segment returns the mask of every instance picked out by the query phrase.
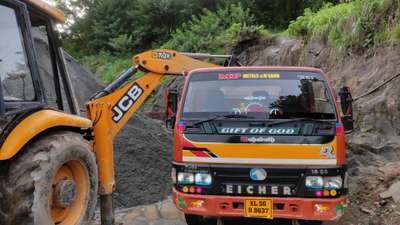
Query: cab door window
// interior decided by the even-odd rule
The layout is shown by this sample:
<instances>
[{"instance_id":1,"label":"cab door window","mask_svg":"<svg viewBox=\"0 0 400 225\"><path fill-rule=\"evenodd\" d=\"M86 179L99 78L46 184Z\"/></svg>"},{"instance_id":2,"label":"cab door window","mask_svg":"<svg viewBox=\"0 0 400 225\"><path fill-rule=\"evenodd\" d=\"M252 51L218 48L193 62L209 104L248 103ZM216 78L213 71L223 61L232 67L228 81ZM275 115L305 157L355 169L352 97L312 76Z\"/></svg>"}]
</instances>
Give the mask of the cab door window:
<instances>
[{"instance_id":1,"label":"cab door window","mask_svg":"<svg viewBox=\"0 0 400 225\"><path fill-rule=\"evenodd\" d=\"M25 49L22 32L19 26L15 9L0 4L0 28L1 32L0 39L0 71L1 87L4 101L31 101L35 100L35 91Z\"/></svg>"}]
</instances>

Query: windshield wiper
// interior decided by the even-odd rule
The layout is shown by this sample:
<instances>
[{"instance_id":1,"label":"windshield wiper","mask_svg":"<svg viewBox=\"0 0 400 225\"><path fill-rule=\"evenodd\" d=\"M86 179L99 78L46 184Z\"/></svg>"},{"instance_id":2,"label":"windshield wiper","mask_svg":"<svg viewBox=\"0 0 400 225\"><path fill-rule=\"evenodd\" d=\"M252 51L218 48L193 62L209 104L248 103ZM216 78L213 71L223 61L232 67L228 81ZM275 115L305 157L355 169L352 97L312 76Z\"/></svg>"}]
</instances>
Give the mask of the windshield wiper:
<instances>
[{"instance_id":1,"label":"windshield wiper","mask_svg":"<svg viewBox=\"0 0 400 225\"><path fill-rule=\"evenodd\" d=\"M212 121L219 119L229 118L229 119L233 118L237 119L235 118L243 118L250 119L255 117L245 115L235 114L229 114L227 115L219 115L209 118L202 120L199 121L193 124L193 126L196 126L200 124Z\"/></svg>"},{"instance_id":2,"label":"windshield wiper","mask_svg":"<svg viewBox=\"0 0 400 225\"><path fill-rule=\"evenodd\" d=\"M335 121L334 119L328 120L324 120L312 118L306 117L299 117L295 118L290 118L286 120L282 121L272 122L273 123L268 123L267 126L272 126L282 124L294 122L308 121L317 122L331 122Z\"/></svg>"}]
</instances>

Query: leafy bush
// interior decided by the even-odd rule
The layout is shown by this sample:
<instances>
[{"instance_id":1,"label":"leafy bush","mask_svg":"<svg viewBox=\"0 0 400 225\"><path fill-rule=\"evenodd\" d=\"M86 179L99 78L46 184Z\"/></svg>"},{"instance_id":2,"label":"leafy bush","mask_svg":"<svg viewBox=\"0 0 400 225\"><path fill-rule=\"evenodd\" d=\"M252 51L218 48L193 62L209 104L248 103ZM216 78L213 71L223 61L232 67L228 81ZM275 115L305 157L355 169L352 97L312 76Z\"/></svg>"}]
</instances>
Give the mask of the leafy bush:
<instances>
[{"instance_id":1,"label":"leafy bush","mask_svg":"<svg viewBox=\"0 0 400 225\"><path fill-rule=\"evenodd\" d=\"M100 52L98 55L88 56L82 58L80 62L92 70L91 71L98 75L103 82L108 83L112 81L121 73L127 69L132 65L131 56L126 55L118 56L120 57L113 56L108 53L104 52Z\"/></svg>"},{"instance_id":2,"label":"leafy bush","mask_svg":"<svg viewBox=\"0 0 400 225\"><path fill-rule=\"evenodd\" d=\"M395 29L394 33L394 37L396 41L400 42L400 21Z\"/></svg>"},{"instance_id":3,"label":"leafy bush","mask_svg":"<svg viewBox=\"0 0 400 225\"><path fill-rule=\"evenodd\" d=\"M360 50L372 47L384 43L389 43L394 35L390 35L396 32L395 25L393 18L400 18L400 0L356 0L336 5L326 4L322 9L317 12L313 12L309 9L306 9L303 15L291 22L287 30L288 34L296 36L305 36L311 38L317 38L328 42L329 44L342 50L347 49Z\"/></svg>"},{"instance_id":4,"label":"leafy bush","mask_svg":"<svg viewBox=\"0 0 400 225\"><path fill-rule=\"evenodd\" d=\"M235 45L239 40L244 31L260 36L267 33L263 26L252 25L255 24L254 16L251 15L249 9L245 9L240 5L230 5L226 7L218 9L215 13L205 9L201 16L193 16L190 22L182 24L181 28L175 30L171 35L171 39L161 47L182 51L191 51L195 52L210 51L214 53L223 53L225 45Z\"/></svg>"}]
</instances>

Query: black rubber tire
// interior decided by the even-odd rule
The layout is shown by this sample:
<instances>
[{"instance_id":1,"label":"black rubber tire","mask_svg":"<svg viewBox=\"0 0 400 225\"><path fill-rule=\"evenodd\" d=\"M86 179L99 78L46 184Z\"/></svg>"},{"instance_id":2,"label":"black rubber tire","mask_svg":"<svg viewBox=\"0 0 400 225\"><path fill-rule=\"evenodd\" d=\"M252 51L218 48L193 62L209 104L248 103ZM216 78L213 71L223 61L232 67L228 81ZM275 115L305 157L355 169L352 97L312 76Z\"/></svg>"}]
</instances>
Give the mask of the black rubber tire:
<instances>
[{"instance_id":1,"label":"black rubber tire","mask_svg":"<svg viewBox=\"0 0 400 225\"><path fill-rule=\"evenodd\" d=\"M213 218L205 218L202 216L187 214L185 214L185 218L187 225L217 225L217 219Z\"/></svg>"},{"instance_id":2,"label":"black rubber tire","mask_svg":"<svg viewBox=\"0 0 400 225\"><path fill-rule=\"evenodd\" d=\"M323 223L322 221L306 220L298 220L296 221L298 225L322 225ZM295 222L294 224L296 224Z\"/></svg>"},{"instance_id":3,"label":"black rubber tire","mask_svg":"<svg viewBox=\"0 0 400 225\"><path fill-rule=\"evenodd\" d=\"M96 160L90 145L80 134L72 132L65 131L61 132L54 132L41 137L24 148L22 153L8 163L7 172L3 172L0 178L0 225L55 225L52 221L49 208L48 197L49 189L51 186L53 177L57 170L65 163L71 160L78 160L85 168L88 175L88 180L89 187L88 196L85 207L87 209L81 215L79 221L76 225L85 225L89 223L96 208L98 183L98 178Z\"/></svg>"}]
</instances>

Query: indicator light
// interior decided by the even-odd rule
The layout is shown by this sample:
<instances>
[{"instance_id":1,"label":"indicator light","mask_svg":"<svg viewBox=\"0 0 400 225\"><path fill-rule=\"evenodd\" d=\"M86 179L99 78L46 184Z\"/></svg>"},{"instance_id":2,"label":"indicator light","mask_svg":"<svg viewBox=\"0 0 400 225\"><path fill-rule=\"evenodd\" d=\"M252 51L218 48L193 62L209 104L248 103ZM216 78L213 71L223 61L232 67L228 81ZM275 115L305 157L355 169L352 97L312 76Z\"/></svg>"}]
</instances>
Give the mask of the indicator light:
<instances>
[{"instance_id":1,"label":"indicator light","mask_svg":"<svg viewBox=\"0 0 400 225\"><path fill-rule=\"evenodd\" d=\"M194 186L191 186L189 189L190 193L195 193L196 190Z\"/></svg>"},{"instance_id":2,"label":"indicator light","mask_svg":"<svg viewBox=\"0 0 400 225\"><path fill-rule=\"evenodd\" d=\"M324 190L323 192L323 196L330 196L330 191L328 190Z\"/></svg>"},{"instance_id":3,"label":"indicator light","mask_svg":"<svg viewBox=\"0 0 400 225\"><path fill-rule=\"evenodd\" d=\"M183 192L186 193L190 190L189 189L187 186L184 186L182 189Z\"/></svg>"},{"instance_id":4,"label":"indicator light","mask_svg":"<svg viewBox=\"0 0 400 225\"><path fill-rule=\"evenodd\" d=\"M185 129L185 125L184 121L179 121L178 124L178 129L179 133L183 134L183 133Z\"/></svg>"},{"instance_id":5,"label":"indicator light","mask_svg":"<svg viewBox=\"0 0 400 225\"><path fill-rule=\"evenodd\" d=\"M202 193L202 188L200 187L196 187L196 192L198 193Z\"/></svg>"},{"instance_id":6,"label":"indicator light","mask_svg":"<svg viewBox=\"0 0 400 225\"><path fill-rule=\"evenodd\" d=\"M315 190L315 194L317 197L321 197L323 194L321 190L317 190L316 192Z\"/></svg>"},{"instance_id":7,"label":"indicator light","mask_svg":"<svg viewBox=\"0 0 400 225\"><path fill-rule=\"evenodd\" d=\"M337 195L337 191L334 189L330 191L330 195L332 196L336 196Z\"/></svg>"}]
</instances>

